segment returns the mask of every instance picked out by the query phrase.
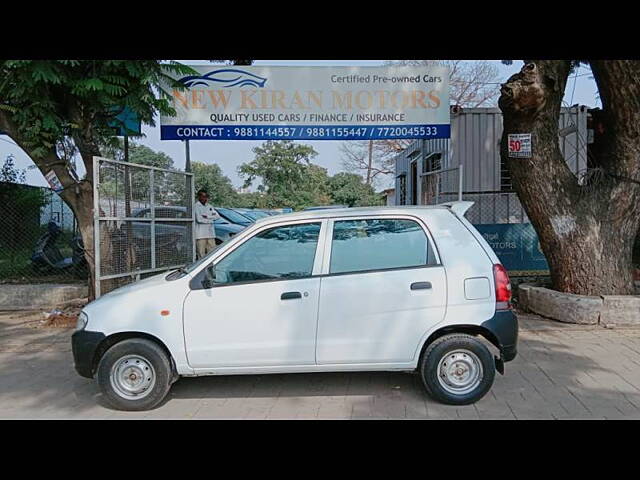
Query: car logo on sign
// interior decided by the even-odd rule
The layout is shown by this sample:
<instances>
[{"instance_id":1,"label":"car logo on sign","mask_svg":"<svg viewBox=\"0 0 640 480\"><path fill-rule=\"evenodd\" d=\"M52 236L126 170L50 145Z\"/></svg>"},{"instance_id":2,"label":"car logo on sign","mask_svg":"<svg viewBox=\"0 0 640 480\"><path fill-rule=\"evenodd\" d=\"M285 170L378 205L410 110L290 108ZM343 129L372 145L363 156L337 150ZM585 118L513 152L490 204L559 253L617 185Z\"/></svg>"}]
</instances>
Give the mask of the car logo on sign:
<instances>
[{"instance_id":1,"label":"car logo on sign","mask_svg":"<svg viewBox=\"0 0 640 480\"><path fill-rule=\"evenodd\" d=\"M251 86L259 88L264 88L267 78L261 77L252 73L239 69L228 68L226 69L218 69L202 75L196 76L186 76L178 80L189 88L197 86L210 86L217 85L225 88Z\"/></svg>"}]
</instances>

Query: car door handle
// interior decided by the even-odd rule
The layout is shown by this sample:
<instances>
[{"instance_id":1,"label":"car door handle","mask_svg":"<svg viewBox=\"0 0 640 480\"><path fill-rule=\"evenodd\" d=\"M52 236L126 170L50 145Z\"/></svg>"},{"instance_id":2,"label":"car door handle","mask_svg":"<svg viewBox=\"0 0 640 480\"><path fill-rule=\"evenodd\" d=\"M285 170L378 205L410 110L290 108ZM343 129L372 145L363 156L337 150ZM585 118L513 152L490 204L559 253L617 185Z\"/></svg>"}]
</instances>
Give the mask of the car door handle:
<instances>
[{"instance_id":1,"label":"car door handle","mask_svg":"<svg viewBox=\"0 0 640 480\"><path fill-rule=\"evenodd\" d=\"M429 289L433 288L431 282L426 281L424 282L415 282L411 284L410 289L413 290Z\"/></svg>"},{"instance_id":2,"label":"car door handle","mask_svg":"<svg viewBox=\"0 0 640 480\"><path fill-rule=\"evenodd\" d=\"M303 297L302 296L301 292L286 292L281 294L281 300L299 299Z\"/></svg>"}]
</instances>

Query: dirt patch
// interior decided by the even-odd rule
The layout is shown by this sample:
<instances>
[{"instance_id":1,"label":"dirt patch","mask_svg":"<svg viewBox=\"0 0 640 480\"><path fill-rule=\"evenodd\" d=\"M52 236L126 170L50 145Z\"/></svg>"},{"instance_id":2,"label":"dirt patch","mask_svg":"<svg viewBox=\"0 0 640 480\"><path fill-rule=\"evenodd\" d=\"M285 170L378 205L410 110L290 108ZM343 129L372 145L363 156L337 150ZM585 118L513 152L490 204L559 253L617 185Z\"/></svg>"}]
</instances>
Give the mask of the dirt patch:
<instances>
[{"instance_id":1,"label":"dirt patch","mask_svg":"<svg viewBox=\"0 0 640 480\"><path fill-rule=\"evenodd\" d=\"M49 314L41 324L40 327L51 327L64 328L75 327L77 321L78 315L74 314L58 313L53 312Z\"/></svg>"},{"instance_id":2,"label":"dirt patch","mask_svg":"<svg viewBox=\"0 0 640 480\"><path fill-rule=\"evenodd\" d=\"M64 328L75 327L81 310L87 302L87 299L74 299L62 305L58 308L48 312L44 312L40 313L45 317L37 325L38 328L43 327Z\"/></svg>"}]
</instances>

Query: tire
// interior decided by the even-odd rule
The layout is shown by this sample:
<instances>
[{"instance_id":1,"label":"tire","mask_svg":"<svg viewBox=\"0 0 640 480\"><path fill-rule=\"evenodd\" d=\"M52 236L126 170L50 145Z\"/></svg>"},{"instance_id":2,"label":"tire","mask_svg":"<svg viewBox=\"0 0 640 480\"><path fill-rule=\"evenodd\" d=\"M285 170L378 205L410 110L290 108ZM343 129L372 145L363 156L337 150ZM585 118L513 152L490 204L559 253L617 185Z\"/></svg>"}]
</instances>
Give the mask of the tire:
<instances>
[{"instance_id":1,"label":"tire","mask_svg":"<svg viewBox=\"0 0 640 480\"><path fill-rule=\"evenodd\" d=\"M495 376L495 366L493 356L486 346L473 336L465 334L449 334L435 340L428 346L421 359L419 367L419 373L428 394L433 398L445 404L458 405L465 405L474 403L479 400L491 389Z\"/></svg>"},{"instance_id":2,"label":"tire","mask_svg":"<svg viewBox=\"0 0 640 480\"><path fill-rule=\"evenodd\" d=\"M112 406L119 410L135 411L148 410L157 406L166 397L172 382L172 372L170 360L164 350L155 342L141 338L132 338L117 343L109 348L101 358L97 370L97 381L100 389Z\"/></svg>"}]
</instances>

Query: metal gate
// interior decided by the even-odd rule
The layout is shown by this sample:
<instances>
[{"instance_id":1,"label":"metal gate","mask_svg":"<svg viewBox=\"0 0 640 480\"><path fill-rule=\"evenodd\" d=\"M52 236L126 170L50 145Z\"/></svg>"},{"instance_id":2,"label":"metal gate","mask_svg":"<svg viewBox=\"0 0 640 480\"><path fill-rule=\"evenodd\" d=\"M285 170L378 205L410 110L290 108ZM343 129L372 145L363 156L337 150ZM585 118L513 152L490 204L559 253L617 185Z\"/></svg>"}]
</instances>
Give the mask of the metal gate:
<instances>
[{"instance_id":1,"label":"metal gate","mask_svg":"<svg viewBox=\"0 0 640 480\"><path fill-rule=\"evenodd\" d=\"M421 181L421 200L420 205L434 205L446 202L462 200L463 170L463 165L442 169L435 171L428 171L420 175Z\"/></svg>"},{"instance_id":2,"label":"metal gate","mask_svg":"<svg viewBox=\"0 0 640 480\"><path fill-rule=\"evenodd\" d=\"M95 288L97 297L123 285L163 271L180 267L195 260L193 203L194 195L193 175L190 173L94 157L93 171L94 191Z\"/></svg>"}]
</instances>

